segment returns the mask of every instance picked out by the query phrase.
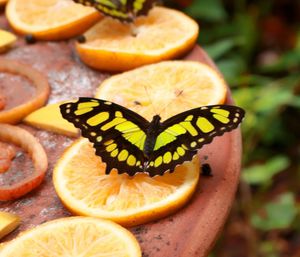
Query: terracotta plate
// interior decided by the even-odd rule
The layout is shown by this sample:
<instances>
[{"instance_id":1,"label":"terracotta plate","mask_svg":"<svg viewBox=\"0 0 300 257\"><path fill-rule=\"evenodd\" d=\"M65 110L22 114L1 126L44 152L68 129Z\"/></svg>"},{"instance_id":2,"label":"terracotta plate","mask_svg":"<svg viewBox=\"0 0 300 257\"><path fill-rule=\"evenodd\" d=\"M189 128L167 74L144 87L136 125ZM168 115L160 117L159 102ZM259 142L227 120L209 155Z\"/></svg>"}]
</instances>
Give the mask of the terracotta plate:
<instances>
[{"instance_id":1,"label":"terracotta plate","mask_svg":"<svg viewBox=\"0 0 300 257\"><path fill-rule=\"evenodd\" d=\"M142 248L144 257L196 257L207 256L222 228L233 202L239 178L241 155L241 138L239 129L215 138L211 144L202 148L200 152L202 163L209 163L212 169L213 177L202 177L195 194L191 201L182 209L173 215L155 222L135 227L130 229L136 236ZM3 56L7 58L17 60L32 66L47 76L52 89L49 102L55 102L80 96L92 96L102 80L110 75L106 73L102 73L92 70L81 63L74 52L73 41L65 42L40 42L33 45L27 45L20 38L15 48ZM73 141L69 138L52 133L35 129L21 125L33 133L44 146L49 158L49 169L45 180L40 187L24 197L16 201L0 203L0 211L9 211L20 215L22 219L22 224L18 229L1 241L11 240L22 231L44 222L57 218L71 215L63 206L55 192L52 183L52 173L53 167L65 148ZM197 46L184 58L206 63L215 68L213 63L201 48ZM3 14L0 18L0 27L9 28ZM230 95L227 96L227 103L232 103ZM16 92L16 96L21 94Z\"/></svg>"}]
</instances>

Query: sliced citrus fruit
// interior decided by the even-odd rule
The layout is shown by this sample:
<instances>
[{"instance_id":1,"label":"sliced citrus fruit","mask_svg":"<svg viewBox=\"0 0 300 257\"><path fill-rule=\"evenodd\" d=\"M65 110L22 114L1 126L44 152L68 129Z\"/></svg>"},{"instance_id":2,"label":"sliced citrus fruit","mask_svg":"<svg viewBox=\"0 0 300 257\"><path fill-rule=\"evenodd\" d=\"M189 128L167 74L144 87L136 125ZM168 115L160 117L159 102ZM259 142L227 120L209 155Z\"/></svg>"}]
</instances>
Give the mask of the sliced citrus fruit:
<instances>
[{"instance_id":1,"label":"sliced citrus fruit","mask_svg":"<svg viewBox=\"0 0 300 257\"><path fill-rule=\"evenodd\" d=\"M76 48L82 61L93 68L112 71L119 71L128 70L139 66L177 57L188 51L194 44L198 36L199 29L196 22L181 12L163 7L156 7L151 10L147 16L140 17L132 24L125 24L108 17L104 18L84 34L86 39L85 43L77 43Z\"/></svg>"},{"instance_id":2,"label":"sliced citrus fruit","mask_svg":"<svg viewBox=\"0 0 300 257\"><path fill-rule=\"evenodd\" d=\"M23 119L23 122L29 125L42 129L50 131L69 136L73 137L77 137L79 134L79 132L77 128L75 128L73 124L62 118L59 107L62 103L62 102L59 103L51 104L41 108L31 113Z\"/></svg>"},{"instance_id":3,"label":"sliced citrus fruit","mask_svg":"<svg viewBox=\"0 0 300 257\"><path fill-rule=\"evenodd\" d=\"M20 218L16 215L10 213L4 212L0 212L0 239L11 232L19 226L20 222Z\"/></svg>"},{"instance_id":4,"label":"sliced citrus fruit","mask_svg":"<svg viewBox=\"0 0 300 257\"><path fill-rule=\"evenodd\" d=\"M105 218L110 219L125 226L131 226L141 224L167 215L173 212L179 208L190 198L196 187L199 176L199 159L195 157L192 161L177 167L173 173L166 173L164 176L150 177L146 174L139 173L132 177L125 174L118 175L115 169L110 175L105 175L105 165L98 156L95 155L94 150L90 143L85 139L80 139L73 144L63 155L56 165L53 177L54 184L56 191L63 202L70 210L76 214Z\"/></svg>"},{"instance_id":5,"label":"sliced citrus fruit","mask_svg":"<svg viewBox=\"0 0 300 257\"><path fill-rule=\"evenodd\" d=\"M0 6L5 5L8 1L9 0L0 0Z\"/></svg>"},{"instance_id":6,"label":"sliced citrus fruit","mask_svg":"<svg viewBox=\"0 0 300 257\"><path fill-rule=\"evenodd\" d=\"M69 0L25 0L27 1L19 0L10 0L6 7L6 16L11 26L18 32L22 34L30 34L38 39L47 40L55 40L66 39L81 34L101 18L101 14L91 7L86 7Z\"/></svg>"},{"instance_id":7,"label":"sliced citrus fruit","mask_svg":"<svg viewBox=\"0 0 300 257\"><path fill-rule=\"evenodd\" d=\"M148 65L137 69L113 76L107 79L101 84L96 93L97 98L109 100L124 106L138 113L150 121L154 115L159 114L162 118L162 120L184 111L206 105L216 104L220 104L224 103L226 97L227 89L226 85L222 77L218 73L208 66L199 62L187 61L167 61L156 64Z\"/></svg>"},{"instance_id":8,"label":"sliced citrus fruit","mask_svg":"<svg viewBox=\"0 0 300 257\"><path fill-rule=\"evenodd\" d=\"M10 109L5 109L0 111L0 123L8 123L13 124L17 123L21 120L27 115L33 111L44 105L47 100L50 93L50 87L48 83L47 78L41 73L35 69L30 67L27 65L12 60L1 58L0 61L0 72L6 72L23 76L30 80L33 84L36 90L34 95L27 101ZM20 96L14 95L12 97L18 97Z\"/></svg>"},{"instance_id":9,"label":"sliced citrus fruit","mask_svg":"<svg viewBox=\"0 0 300 257\"><path fill-rule=\"evenodd\" d=\"M23 256L32 257L41 256L45 257L62 256L85 256L94 257L98 256L141 257L141 251L138 243L134 236L127 230L119 225L107 220L103 220L94 218L82 217L74 217L70 218L64 218L45 223L23 233L15 239L7 243L1 248L1 257L10 257Z\"/></svg>"},{"instance_id":10,"label":"sliced citrus fruit","mask_svg":"<svg viewBox=\"0 0 300 257\"><path fill-rule=\"evenodd\" d=\"M4 201L13 200L18 198L26 194L31 191L42 183L44 177L45 177L48 166L48 161L46 153L43 147L35 137L24 129L19 127L6 124L0 124L0 141L11 143L21 147L31 156L35 170L35 171L28 176L14 176L12 180L7 177L1 181L0 188L0 201Z\"/></svg>"},{"instance_id":11,"label":"sliced citrus fruit","mask_svg":"<svg viewBox=\"0 0 300 257\"><path fill-rule=\"evenodd\" d=\"M108 218L127 226L139 224L165 216L180 208L190 198L196 187L199 177L200 164L198 158L194 158L192 162L187 162L176 168L174 173L166 173L161 177L150 177L145 174L137 174L131 178L127 174L117 175L115 170L109 175L104 175L105 166L95 154L94 150L87 140L79 140L67 150L57 164L54 170L54 183L56 191L65 205L75 213L85 215ZM220 75L204 64L188 61L168 61L142 67L137 69L113 76L102 83L97 92L96 97L113 101L132 109L150 120L156 114L160 114L163 120L180 112L203 105L223 103L226 96L226 86Z\"/></svg>"},{"instance_id":12,"label":"sliced citrus fruit","mask_svg":"<svg viewBox=\"0 0 300 257\"><path fill-rule=\"evenodd\" d=\"M0 29L0 53L2 53L9 49L16 40L16 36L13 34L7 31L3 30Z\"/></svg>"}]
</instances>

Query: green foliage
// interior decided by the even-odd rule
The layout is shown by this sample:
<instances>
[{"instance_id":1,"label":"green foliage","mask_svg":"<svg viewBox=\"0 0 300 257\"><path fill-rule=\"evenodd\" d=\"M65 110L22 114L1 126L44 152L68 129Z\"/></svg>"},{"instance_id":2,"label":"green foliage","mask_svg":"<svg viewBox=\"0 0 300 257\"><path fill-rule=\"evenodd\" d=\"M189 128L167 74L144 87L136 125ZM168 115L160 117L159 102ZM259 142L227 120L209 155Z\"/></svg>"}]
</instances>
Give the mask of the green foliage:
<instances>
[{"instance_id":1,"label":"green foliage","mask_svg":"<svg viewBox=\"0 0 300 257\"><path fill-rule=\"evenodd\" d=\"M219 21L223 21L226 17L227 15L220 0L211 0L209 1L194 1L193 5L192 5L186 9L186 13L193 17L197 19L203 19L216 22Z\"/></svg>"},{"instance_id":2,"label":"green foliage","mask_svg":"<svg viewBox=\"0 0 300 257\"><path fill-rule=\"evenodd\" d=\"M280 257L280 255L277 250L277 246L275 242L269 241L265 241L260 244L259 251L262 255L262 256L267 257Z\"/></svg>"},{"instance_id":3,"label":"green foliage","mask_svg":"<svg viewBox=\"0 0 300 257\"><path fill-rule=\"evenodd\" d=\"M282 155L278 155L269 159L268 161L262 164L260 164L254 165L244 169L243 172L242 176L244 180L245 181L250 184L265 184L269 183L272 179L273 176L285 169L289 166L290 162L288 158L286 156Z\"/></svg>"},{"instance_id":4,"label":"green foliage","mask_svg":"<svg viewBox=\"0 0 300 257\"><path fill-rule=\"evenodd\" d=\"M298 211L295 204L295 200L293 194L290 192L281 195L277 201L268 203L263 208L259 213L255 213L251 218L251 222L253 226L261 230L284 229L290 227L296 216Z\"/></svg>"},{"instance_id":5,"label":"green foliage","mask_svg":"<svg viewBox=\"0 0 300 257\"><path fill-rule=\"evenodd\" d=\"M246 109L246 116L242 124L243 142L243 164L242 179L250 189L250 196L240 201L238 212L248 219L256 230L259 238L255 249L257 256L271 257L292 256L291 254L281 255L275 239L270 240L264 236L275 231L287 230L299 232L300 226L291 227L295 218L300 212L296 205L295 195L300 193L299 185L300 171L299 153L300 121L300 30L299 15L295 12L293 17L290 11L300 7L297 1L259 0L248 1L244 0L194 0L186 10L188 14L198 20L200 25L200 34L198 42L208 53L215 62L230 86L236 104ZM286 4L295 5L290 9L286 8ZM269 200L273 199L276 194L277 201ZM262 26L265 20L267 25Z\"/></svg>"}]
</instances>

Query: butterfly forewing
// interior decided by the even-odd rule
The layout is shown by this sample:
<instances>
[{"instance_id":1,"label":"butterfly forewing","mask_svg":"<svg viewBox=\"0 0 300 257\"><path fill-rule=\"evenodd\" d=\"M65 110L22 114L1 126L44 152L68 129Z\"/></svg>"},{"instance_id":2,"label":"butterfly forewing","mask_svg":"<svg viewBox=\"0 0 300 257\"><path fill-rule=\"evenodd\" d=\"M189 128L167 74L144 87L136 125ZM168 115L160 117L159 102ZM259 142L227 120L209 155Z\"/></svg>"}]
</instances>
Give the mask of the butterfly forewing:
<instances>
[{"instance_id":1,"label":"butterfly forewing","mask_svg":"<svg viewBox=\"0 0 300 257\"><path fill-rule=\"evenodd\" d=\"M72 0L75 2L80 3L87 6L91 6L95 8L99 11L104 14L112 17L124 22L132 22L137 16L142 15L146 15L156 1L157 0Z\"/></svg>"},{"instance_id":2,"label":"butterfly forewing","mask_svg":"<svg viewBox=\"0 0 300 257\"><path fill-rule=\"evenodd\" d=\"M200 148L205 144L210 143L215 136L219 136L238 127L244 116L244 111L240 107L225 105L217 105L201 107L184 112L174 116L161 123L152 123L155 119L150 123L145 119L136 113L122 106L106 101L93 98L81 98L76 102L68 103L61 105L61 112L64 118L71 122L82 131L82 135L88 138L94 145L96 152L107 165L107 174L111 169L116 168L119 173L126 173L133 175L138 172L147 172L151 176L158 175L162 175L168 170L172 172L177 165L181 164L185 161L190 161ZM149 144L150 139L151 150L144 147ZM149 124L157 124L153 127Z\"/></svg>"},{"instance_id":3,"label":"butterfly forewing","mask_svg":"<svg viewBox=\"0 0 300 257\"><path fill-rule=\"evenodd\" d=\"M93 143L96 150L96 154L100 156L107 166L107 173L109 173L112 168L117 168L119 173L126 173L133 175L137 172L141 172L145 161L143 151L144 143L146 139L146 129L149 123L146 119L128 109L116 104L106 101L93 98L79 98L78 102L72 102L64 104L60 106L63 117L74 124L77 127L81 129L83 136L88 138Z\"/></svg>"},{"instance_id":4,"label":"butterfly forewing","mask_svg":"<svg viewBox=\"0 0 300 257\"><path fill-rule=\"evenodd\" d=\"M200 148L205 144L210 143L215 136L219 136L236 128L242 120L244 116L244 111L240 107L225 105L216 105L212 106L206 106L190 110L174 116L162 123L162 131L157 137L153 152L149 161L149 166L147 170L150 174L161 175L167 170L173 171L177 165L192 159L197 152L196 150Z\"/></svg>"}]
</instances>

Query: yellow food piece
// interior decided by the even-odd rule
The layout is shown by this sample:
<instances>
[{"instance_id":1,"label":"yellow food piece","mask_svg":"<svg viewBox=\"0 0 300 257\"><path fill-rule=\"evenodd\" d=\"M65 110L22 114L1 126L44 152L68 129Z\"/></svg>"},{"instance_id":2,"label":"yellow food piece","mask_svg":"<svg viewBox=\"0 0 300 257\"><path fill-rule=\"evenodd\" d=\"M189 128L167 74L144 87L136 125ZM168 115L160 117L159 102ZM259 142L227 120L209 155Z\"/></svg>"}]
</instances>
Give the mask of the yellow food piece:
<instances>
[{"instance_id":1,"label":"yellow food piece","mask_svg":"<svg viewBox=\"0 0 300 257\"><path fill-rule=\"evenodd\" d=\"M148 65L137 69L113 76L103 81L96 93L96 98L105 99L120 104L138 113L150 121L154 115L158 114L162 117L162 121L168 118L184 111L206 105L221 104L225 101L227 91L227 87L224 80L217 72L207 65L198 62L188 61L166 61L156 64Z\"/></svg>"},{"instance_id":2,"label":"yellow food piece","mask_svg":"<svg viewBox=\"0 0 300 257\"><path fill-rule=\"evenodd\" d=\"M105 164L101 162L99 157L94 154L94 150L89 142L85 139L80 139L68 148L56 165L54 171L53 180L56 191L63 203L74 213L80 215L91 216L109 219L125 226L131 226L141 224L168 215L183 206L192 195L196 187L199 177L200 165L197 157L183 165L177 167L173 173L167 173L162 176L150 177L146 174L136 174L133 178L126 174L118 175L115 170L109 175L105 175Z\"/></svg>"},{"instance_id":3,"label":"yellow food piece","mask_svg":"<svg viewBox=\"0 0 300 257\"><path fill-rule=\"evenodd\" d=\"M83 217L72 217L70 218L64 218L55 220L45 223L23 233L15 239L3 245L1 252L1 257L34 257L41 256L45 257L64 256L79 256L98 257L102 256L121 257L141 257L141 251L137 241L133 235L127 230L119 225L107 220Z\"/></svg>"},{"instance_id":4,"label":"yellow food piece","mask_svg":"<svg viewBox=\"0 0 300 257\"><path fill-rule=\"evenodd\" d=\"M0 212L0 239L11 232L19 226L20 222L20 218L16 215L10 213L4 212Z\"/></svg>"},{"instance_id":5,"label":"yellow food piece","mask_svg":"<svg viewBox=\"0 0 300 257\"><path fill-rule=\"evenodd\" d=\"M7 31L3 30L0 29L0 53L2 53L9 49L13 44L16 40L17 39L15 35Z\"/></svg>"},{"instance_id":6,"label":"yellow food piece","mask_svg":"<svg viewBox=\"0 0 300 257\"><path fill-rule=\"evenodd\" d=\"M82 33L96 22L102 17L100 13L95 10L95 8L87 7L69 0L14 0L10 0L6 7L6 16L11 26L18 32L22 34L32 34L35 38L43 40L56 40L67 39L81 34Z\"/></svg>"},{"instance_id":7,"label":"yellow food piece","mask_svg":"<svg viewBox=\"0 0 300 257\"><path fill-rule=\"evenodd\" d=\"M77 128L75 128L73 124L64 119L61 115L59 107L62 103L62 102L59 103L51 104L43 107L33 112L24 118L23 121L27 124L37 128L46 130L73 137L77 137L79 134L79 132Z\"/></svg>"},{"instance_id":8,"label":"yellow food piece","mask_svg":"<svg viewBox=\"0 0 300 257\"><path fill-rule=\"evenodd\" d=\"M199 30L197 23L182 12L162 7L154 7L147 16L138 17L133 24L122 23L108 17L104 18L85 33L86 43L76 43L76 48L79 55L83 62L96 69L112 71L123 71L138 67L143 65L170 59L180 56L193 47L198 36Z\"/></svg>"}]
</instances>

